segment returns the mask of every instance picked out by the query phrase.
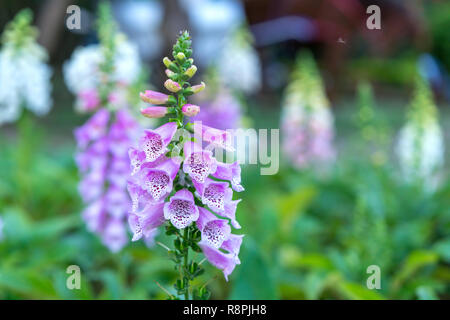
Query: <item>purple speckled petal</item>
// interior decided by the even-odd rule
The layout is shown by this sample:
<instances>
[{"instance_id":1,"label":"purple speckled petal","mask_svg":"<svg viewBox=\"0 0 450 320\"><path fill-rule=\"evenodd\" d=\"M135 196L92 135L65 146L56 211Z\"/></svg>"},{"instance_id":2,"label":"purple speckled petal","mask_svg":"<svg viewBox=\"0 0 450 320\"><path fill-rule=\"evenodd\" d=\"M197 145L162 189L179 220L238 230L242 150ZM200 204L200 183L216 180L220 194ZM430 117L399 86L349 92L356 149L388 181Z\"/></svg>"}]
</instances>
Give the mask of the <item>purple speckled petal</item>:
<instances>
[{"instance_id":1,"label":"purple speckled petal","mask_svg":"<svg viewBox=\"0 0 450 320\"><path fill-rule=\"evenodd\" d=\"M198 244L202 250L206 258L211 264L217 268L222 270L225 278L228 282L228 277L232 272L237 264L240 264L240 262L236 255L232 253L225 253L216 248L212 246L206 241L202 240Z\"/></svg>"},{"instance_id":2,"label":"purple speckled petal","mask_svg":"<svg viewBox=\"0 0 450 320\"><path fill-rule=\"evenodd\" d=\"M170 220L173 225L178 229L182 229L188 226L193 222L197 220L199 216L199 210L195 204L193 194L186 189L183 189L178 191L175 195L170 198L170 201L165 203L164 208L164 215L166 219Z\"/></svg>"},{"instance_id":3,"label":"purple speckled petal","mask_svg":"<svg viewBox=\"0 0 450 320\"><path fill-rule=\"evenodd\" d=\"M237 161L230 164L219 162L217 162L217 168L215 172L211 175L218 179L230 181L233 189L237 192L245 191L241 183L241 167Z\"/></svg>"},{"instance_id":4,"label":"purple speckled petal","mask_svg":"<svg viewBox=\"0 0 450 320\"><path fill-rule=\"evenodd\" d=\"M167 146L170 142L174 135L177 129L177 124L173 122L169 122L154 130L145 130L144 135L139 142L140 149L145 152L147 162L152 162L157 159L167 151Z\"/></svg>"},{"instance_id":5,"label":"purple speckled petal","mask_svg":"<svg viewBox=\"0 0 450 320\"><path fill-rule=\"evenodd\" d=\"M210 173L211 174L215 172L217 167L216 161L211 152L206 150L202 150L200 146L192 142L186 142L184 145L184 153L186 158L183 164L183 171L188 174L189 174L192 179L200 183L203 183Z\"/></svg>"},{"instance_id":6,"label":"purple speckled petal","mask_svg":"<svg viewBox=\"0 0 450 320\"><path fill-rule=\"evenodd\" d=\"M147 205L145 209L140 212L130 214L128 220L130 228L134 234L132 240L133 241L139 240L142 237L149 237L152 232L152 230L163 224L165 222L164 213L164 203L160 203L152 204Z\"/></svg>"}]
</instances>

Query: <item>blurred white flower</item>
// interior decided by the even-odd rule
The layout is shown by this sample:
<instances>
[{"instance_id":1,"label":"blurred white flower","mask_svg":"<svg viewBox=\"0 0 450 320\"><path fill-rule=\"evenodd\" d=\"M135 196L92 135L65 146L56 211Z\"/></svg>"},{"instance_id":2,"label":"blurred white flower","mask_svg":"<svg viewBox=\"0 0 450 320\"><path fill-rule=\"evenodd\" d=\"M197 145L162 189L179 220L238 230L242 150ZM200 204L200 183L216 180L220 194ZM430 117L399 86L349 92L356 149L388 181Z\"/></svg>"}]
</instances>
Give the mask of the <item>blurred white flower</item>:
<instances>
[{"instance_id":1,"label":"blurred white flower","mask_svg":"<svg viewBox=\"0 0 450 320\"><path fill-rule=\"evenodd\" d=\"M52 104L51 93L51 68L46 64L47 58L47 54L44 49L36 43L34 29L31 25L31 14L27 11L21 11L16 17L8 26L3 36L4 43L0 51L0 125L7 122L15 122L20 116L22 107L25 107L40 116L45 115L50 109Z\"/></svg>"},{"instance_id":2,"label":"blurred white flower","mask_svg":"<svg viewBox=\"0 0 450 320\"><path fill-rule=\"evenodd\" d=\"M261 87L262 72L259 57L256 51L251 44L252 40L250 35L247 30L240 29L231 36L227 38L218 60L219 73L221 76L222 80L227 87L249 94L257 92Z\"/></svg>"},{"instance_id":3,"label":"blurred white flower","mask_svg":"<svg viewBox=\"0 0 450 320\"><path fill-rule=\"evenodd\" d=\"M101 73L99 68L102 62L103 57L102 48L99 44L93 44L84 47L80 47L75 50L70 60L65 62L63 68L65 81L70 91L76 95L97 88L101 80ZM117 39L117 51L114 59L115 63L112 78L119 83L126 84L130 84L138 79L141 68L141 64L139 54L137 47L120 35Z\"/></svg>"},{"instance_id":4,"label":"blurred white flower","mask_svg":"<svg viewBox=\"0 0 450 320\"><path fill-rule=\"evenodd\" d=\"M444 151L445 151L443 135L437 119L437 109L433 102L432 93L426 82L419 78L416 83L415 95L411 104L407 122L404 127L400 131L396 150L403 175L406 181L414 182L418 180L423 181L426 187L432 190L438 185L439 171L443 166L444 162Z\"/></svg>"},{"instance_id":5,"label":"blurred white flower","mask_svg":"<svg viewBox=\"0 0 450 320\"><path fill-rule=\"evenodd\" d=\"M334 121L333 116L329 108L329 104L325 94L322 82L313 59L309 54L304 53L300 55L290 83L287 88L285 95L281 118L282 142L283 152L291 163L297 168L302 169L310 166L331 162L335 157L335 150L333 146L334 130Z\"/></svg>"}]
</instances>

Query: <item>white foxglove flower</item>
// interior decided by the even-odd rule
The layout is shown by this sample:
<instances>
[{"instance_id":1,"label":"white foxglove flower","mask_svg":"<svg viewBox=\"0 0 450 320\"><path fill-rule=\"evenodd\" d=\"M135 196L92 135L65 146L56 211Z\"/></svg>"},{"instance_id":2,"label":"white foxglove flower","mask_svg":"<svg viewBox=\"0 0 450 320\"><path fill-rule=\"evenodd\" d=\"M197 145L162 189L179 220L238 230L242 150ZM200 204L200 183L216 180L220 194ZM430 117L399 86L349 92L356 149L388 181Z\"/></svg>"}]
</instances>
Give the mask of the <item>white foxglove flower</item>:
<instances>
[{"instance_id":1,"label":"white foxglove flower","mask_svg":"<svg viewBox=\"0 0 450 320\"><path fill-rule=\"evenodd\" d=\"M219 57L219 72L225 85L230 88L249 94L257 92L261 87L261 82L262 76L261 65L258 54L251 44L251 35L245 30L239 30L226 40L223 48Z\"/></svg>"},{"instance_id":2,"label":"white foxglove flower","mask_svg":"<svg viewBox=\"0 0 450 320\"><path fill-rule=\"evenodd\" d=\"M300 56L290 84L289 84L285 94L281 118L282 142L283 152L291 163L297 168L302 169L310 166L314 164L331 162L335 156L335 150L333 146L334 130L334 120L324 91L322 82L313 59L310 55L304 55Z\"/></svg>"},{"instance_id":3,"label":"white foxglove flower","mask_svg":"<svg viewBox=\"0 0 450 320\"><path fill-rule=\"evenodd\" d=\"M3 45L0 51L0 125L3 123L16 121L20 116L22 106L41 116L49 112L52 105L51 92L51 69L46 63L48 58L44 48L36 43L37 32L31 25L32 16L30 11L26 10L20 12L12 22L7 26L3 35Z\"/></svg>"},{"instance_id":4,"label":"white foxglove flower","mask_svg":"<svg viewBox=\"0 0 450 320\"><path fill-rule=\"evenodd\" d=\"M416 88L415 95L411 104L408 120L404 127L400 131L396 150L403 175L406 181L422 181L428 189L433 189L437 186L439 169L441 169L444 163L444 141L442 132L437 119L437 109L433 101L431 92L426 82L419 78L416 83Z\"/></svg>"},{"instance_id":5,"label":"white foxglove flower","mask_svg":"<svg viewBox=\"0 0 450 320\"><path fill-rule=\"evenodd\" d=\"M79 94L84 91L97 88L101 80L101 74L100 67L103 58L102 47L97 44L93 44L84 47L80 47L75 50L70 60L64 63L63 69L65 81L70 91L75 94ZM112 75L113 79L117 82L129 85L135 81L139 76L141 68L141 64L137 47L120 35L116 38L117 44L116 53L114 59L115 63L114 67L115 69Z\"/></svg>"}]
</instances>

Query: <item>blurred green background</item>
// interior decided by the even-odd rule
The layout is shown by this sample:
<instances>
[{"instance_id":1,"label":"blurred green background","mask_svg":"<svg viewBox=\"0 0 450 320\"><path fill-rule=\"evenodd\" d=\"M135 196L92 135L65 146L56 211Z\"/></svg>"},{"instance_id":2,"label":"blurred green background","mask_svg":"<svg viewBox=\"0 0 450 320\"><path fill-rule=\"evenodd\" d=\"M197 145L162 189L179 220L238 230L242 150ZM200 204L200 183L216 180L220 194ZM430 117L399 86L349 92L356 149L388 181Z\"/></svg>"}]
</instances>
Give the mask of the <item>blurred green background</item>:
<instances>
[{"instance_id":1,"label":"blurred green background","mask_svg":"<svg viewBox=\"0 0 450 320\"><path fill-rule=\"evenodd\" d=\"M450 185L448 160L444 172L444 181L434 193L427 193L420 186L405 184L399 177L399 169L392 149L398 130L405 121L405 113L411 97L412 79L420 53L428 51L438 58L447 72L450 66L450 5L444 1L430 1L422 8L421 15L427 28L427 46L415 45L416 38L406 39L404 45L385 56L371 53L361 47L341 58L336 74L330 75L333 63L327 57L326 44L308 43L299 45L292 42L258 49L265 64L275 60L290 68L298 48L308 46L315 52L329 91L336 127L337 162L325 173L290 168L282 156L279 174L261 177L259 165L243 166L243 184L245 188L237 213L245 237L240 255L241 265L237 266L227 284L220 271L208 265L207 272L198 280L200 284L214 278L208 285L214 299L450 299ZM166 295L155 282L169 288L177 275L163 247L150 249L141 243L131 243L119 253L111 254L92 233L88 232L80 216L82 205L77 192L78 174L73 158L75 147L72 130L87 119L73 112L74 99L65 86L61 72L61 63L66 59L81 36L72 34L51 57L54 70L53 83L54 107L46 118L23 117L17 124L0 127L0 215L4 222L4 239L0 243L0 299L164 299ZM376 118L385 124L387 161L382 165L374 163L355 123L358 106L355 85L360 78L375 84ZM260 93L245 98L249 115L255 128L279 128L282 86L273 88L266 85ZM450 148L450 109L444 91L435 93L440 112L440 125L446 137L447 156ZM42 1L6 1L0 27L23 5L39 10ZM73 264L80 266L82 277L81 290L67 290L66 285L66 267ZM374 264L381 267L381 290L369 290L366 285L367 267ZM248 17L258 16L252 0L244 3ZM157 88L159 61L148 64L156 70L152 75L152 83ZM157 238L165 244L165 235ZM96 7L81 1L80 5Z\"/></svg>"}]
</instances>

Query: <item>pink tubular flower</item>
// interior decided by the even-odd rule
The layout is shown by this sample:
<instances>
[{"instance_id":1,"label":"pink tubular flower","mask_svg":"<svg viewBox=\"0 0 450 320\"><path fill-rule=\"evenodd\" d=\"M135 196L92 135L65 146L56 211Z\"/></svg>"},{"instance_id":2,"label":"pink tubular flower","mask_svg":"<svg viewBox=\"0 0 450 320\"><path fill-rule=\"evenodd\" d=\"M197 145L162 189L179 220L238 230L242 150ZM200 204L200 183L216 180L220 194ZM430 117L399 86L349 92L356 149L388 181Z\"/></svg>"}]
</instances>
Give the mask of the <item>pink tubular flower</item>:
<instances>
[{"instance_id":1,"label":"pink tubular flower","mask_svg":"<svg viewBox=\"0 0 450 320\"><path fill-rule=\"evenodd\" d=\"M211 151L204 150L198 145L194 143L189 141L184 144L184 150L185 160L183 164L183 171L188 174L191 178L199 183L203 183L209 175L215 172L217 167L217 162L213 156Z\"/></svg>"},{"instance_id":2,"label":"pink tubular flower","mask_svg":"<svg viewBox=\"0 0 450 320\"><path fill-rule=\"evenodd\" d=\"M180 164L174 159L170 159L164 158L158 165L154 167L149 167L148 164L142 166L140 172L135 176L134 181L137 181L140 186L150 194L154 202L158 202L164 200L167 195L172 191L173 182L180 168Z\"/></svg>"},{"instance_id":3,"label":"pink tubular flower","mask_svg":"<svg viewBox=\"0 0 450 320\"><path fill-rule=\"evenodd\" d=\"M233 191L239 192L245 190L241 184L241 169L238 162L230 163L218 162L211 147L203 147L203 142L215 148L214 152L233 151L234 138L230 132L225 131L185 118L201 115L201 111L199 106L188 103L188 97L204 89L204 83L191 87L188 80L198 70L193 64L191 42L188 32L182 32L173 48L173 60L166 57L163 60L168 78L163 85L171 92L177 92L176 97L148 90L140 94L141 99L154 105L165 104L161 107L151 106L141 111L143 115L151 117L161 117L167 114L173 115L165 124L154 130L145 130L135 146L128 149L131 171L127 183L127 187L131 200L131 211L127 220L133 233L133 241L143 238L146 244L153 244L160 225L164 225L166 236L175 237L172 248L169 244L157 243L169 250L180 276L174 287L178 296L189 299L193 293L203 299L209 297L206 289L197 290L191 282L204 271L197 254L191 255L190 250L198 253L202 252L208 261L222 271L227 281L229 276L240 261L238 257L243 236L232 234L232 230L241 228L236 218L236 209L241 199L233 200ZM234 109L229 118L217 116L217 122L236 118ZM92 176L92 185L96 182L97 176ZM84 163L84 159L79 159L80 163ZM113 207L119 211L119 205ZM225 106L227 100L223 100Z\"/></svg>"},{"instance_id":4,"label":"pink tubular flower","mask_svg":"<svg viewBox=\"0 0 450 320\"><path fill-rule=\"evenodd\" d=\"M168 90L175 93L181 90L181 86L176 82L170 79L169 79L165 81L164 85L166 88Z\"/></svg>"},{"instance_id":5,"label":"pink tubular flower","mask_svg":"<svg viewBox=\"0 0 450 320\"><path fill-rule=\"evenodd\" d=\"M232 200L232 195L233 193L229 186L227 182L223 182L217 181L207 178L204 184L193 181L195 187L197 191L201 198L203 204L207 205L213 211L223 217L229 218L233 226L237 229L241 228L235 217L237 205L241 200Z\"/></svg>"},{"instance_id":6,"label":"pink tubular flower","mask_svg":"<svg viewBox=\"0 0 450 320\"><path fill-rule=\"evenodd\" d=\"M217 167L216 171L211 175L218 179L230 181L232 187L236 192L240 192L245 190L241 183L241 167L237 161L233 163L229 164L220 162L217 161Z\"/></svg>"},{"instance_id":7,"label":"pink tubular flower","mask_svg":"<svg viewBox=\"0 0 450 320\"><path fill-rule=\"evenodd\" d=\"M132 241L136 241L143 237L147 239L152 237L154 233L154 229L161 225L165 222L164 213L164 202L148 205L141 212L137 213L131 213L129 216L128 221L131 229L133 233Z\"/></svg>"},{"instance_id":8,"label":"pink tubular flower","mask_svg":"<svg viewBox=\"0 0 450 320\"><path fill-rule=\"evenodd\" d=\"M229 132L217 129L204 125L200 122L196 121L194 124L194 133L197 137L201 137L203 141L211 144L214 146L221 148L228 151L235 151L233 145L233 137Z\"/></svg>"},{"instance_id":9,"label":"pink tubular flower","mask_svg":"<svg viewBox=\"0 0 450 320\"><path fill-rule=\"evenodd\" d=\"M192 117L196 115L200 112L200 107L196 105L189 104L185 104L182 108L182 111L185 116Z\"/></svg>"},{"instance_id":10,"label":"pink tubular flower","mask_svg":"<svg viewBox=\"0 0 450 320\"><path fill-rule=\"evenodd\" d=\"M119 251L127 242L127 237L125 225L126 217L130 204L130 200L126 192L126 180L130 173L129 162L127 155L127 146L133 141L138 129L137 124L131 116L124 110L116 111L114 121L110 122L111 113L105 109L100 109L82 127L75 129L75 134L78 144L78 150L75 158L82 177L79 186L79 191L82 199L87 205L82 215L90 231L98 233L105 245L113 252Z\"/></svg>"},{"instance_id":11,"label":"pink tubular flower","mask_svg":"<svg viewBox=\"0 0 450 320\"><path fill-rule=\"evenodd\" d=\"M199 245L208 261L213 265L223 271L226 280L228 281L228 277L232 272L237 264L241 264L238 255L242 241L243 235L235 235L231 234L231 229L226 220L218 219L206 209L199 207L200 214L196 224L201 232L201 239ZM220 249L228 251L226 253L221 251Z\"/></svg>"},{"instance_id":12,"label":"pink tubular flower","mask_svg":"<svg viewBox=\"0 0 450 320\"><path fill-rule=\"evenodd\" d=\"M195 204L193 194L186 189L183 189L178 191L175 195L170 198L170 201L165 203L164 208L164 217L170 221L177 229L182 229L188 226L193 222L197 220L199 216L199 209Z\"/></svg>"},{"instance_id":13,"label":"pink tubular flower","mask_svg":"<svg viewBox=\"0 0 450 320\"><path fill-rule=\"evenodd\" d=\"M81 103L80 107L81 111L92 111L96 109L100 104L100 98L97 92L97 90L89 89L88 90L80 91L78 95Z\"/></svg>"},{"instance_id":14,"label":"pink tubular flower","mask_svg":"<svg viewBox=\"0 0 450 320\"><path fill-rule=\"evenodd\" d=\"M204 82L201 82L200 84L192 86L190 89L191 89L193 93L198 93L205 89L206 86Z\"/></svg>"},{"instance_id":15,"label":"pink tubular flower","mask_svg":"<svg viewBox=\"0 0 450 320\"><path fill-rule=\"evenodd\" d=\"M139 142L140 148L145 153L147 162L153 162L167 151L167 147L175 133L177 129L177 124L173 122L169 122L154 130L145 130L145 135L141 138Z\"/></svg>"},{"instance_id":16,"label":"pink tubular flower","mask_svg":"<svg viewBox=\"0 0 450 320\"><path fill-rule=\"evenodd\" d=\"M140 98L145 102L153 104L160 105L167 103L169 96L165 94L158 92L150 90L146 90L144 93L140 93Z\"/></svg>"},{"instance_id":17,"label":"pink tubular flower","mask_svg":"<svg viewBox=\"0 0 450 320\"><path fill-rule=\"evenodd\" d=\"M160 107L153 106L145 108L144 108L140 110L141 114L146 117L149 118L161 118L165 116L168 112L168 108L166 107Z\"/></svg>"}]
</instances>

